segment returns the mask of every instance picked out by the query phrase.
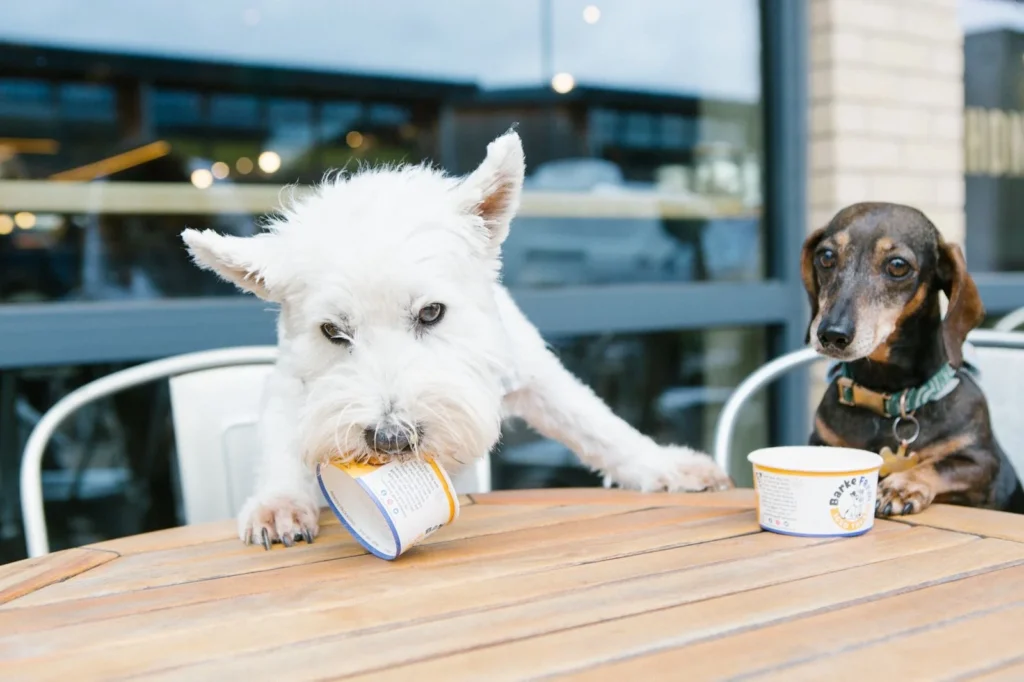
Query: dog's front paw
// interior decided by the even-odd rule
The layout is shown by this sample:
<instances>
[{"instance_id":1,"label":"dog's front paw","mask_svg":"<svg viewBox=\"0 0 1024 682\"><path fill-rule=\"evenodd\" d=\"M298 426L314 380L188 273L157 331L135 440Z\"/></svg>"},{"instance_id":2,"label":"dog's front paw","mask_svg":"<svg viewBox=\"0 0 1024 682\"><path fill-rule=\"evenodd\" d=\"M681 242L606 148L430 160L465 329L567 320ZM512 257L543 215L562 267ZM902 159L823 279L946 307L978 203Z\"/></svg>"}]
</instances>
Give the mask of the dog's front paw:
<instances>
[{"instance_id":1,"label":"dog's front paw","mask_svg":"<svg viewBox=\"0 0 1024 682\"><path fill-rule=\"evenodd\" d=\"M254 496L247 501L238 517L239 536L246 545L256 542L261 543L269 551L273 543L278 542L290 548L296 541L304 539L307 543L312 543L319 531L319 510L316 503L312 500L300 495L272 495L268 496Z\"/></svg>"},{"instance_id":2,"label":"dog's front paw","mask_svg":"<svg viewBox=\"0 0 1024 682\"><path fill-rule=\"evenodd\" d=\"M934 498L934 494L930 486L916 477L911 470L892 474L879 482L875 508L877 516L889 516L915 514L921 512L931 504Z\"/></svg>"},{"instance_id":3,"label":"dog's front paw","mask_svg":"<svg viewBox=\"0 0 1024 682\"><path fill-rule=\"evenodd\" d=\"M727 490L735 486L726 473L707 455L684 447L668 446L658 448L621 468L611 478L621 486L648 492L698 492Z\"/></svg>"}]
</instances>

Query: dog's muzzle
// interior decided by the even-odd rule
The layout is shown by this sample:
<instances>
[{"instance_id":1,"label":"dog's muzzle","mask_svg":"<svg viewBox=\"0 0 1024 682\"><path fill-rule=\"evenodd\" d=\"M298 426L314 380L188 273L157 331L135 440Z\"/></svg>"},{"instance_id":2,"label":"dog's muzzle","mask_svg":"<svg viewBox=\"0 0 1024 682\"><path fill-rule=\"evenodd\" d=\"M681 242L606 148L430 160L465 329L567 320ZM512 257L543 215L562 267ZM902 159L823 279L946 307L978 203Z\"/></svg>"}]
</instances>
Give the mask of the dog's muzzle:
<instances>
[{"instance_id":1,"label":"dog's muzzle","mask_svg":"<svg viewBox=\"0 0 1024 682\"><path fill-rule=\"evenodd\" d=\"M376 426L365 428L364 437L368 446L379 453L390 455L398 455L410 453L414 450L421 436L418 427L416 432L395 423L384 423Z\"/></svg>"}]
</instances>

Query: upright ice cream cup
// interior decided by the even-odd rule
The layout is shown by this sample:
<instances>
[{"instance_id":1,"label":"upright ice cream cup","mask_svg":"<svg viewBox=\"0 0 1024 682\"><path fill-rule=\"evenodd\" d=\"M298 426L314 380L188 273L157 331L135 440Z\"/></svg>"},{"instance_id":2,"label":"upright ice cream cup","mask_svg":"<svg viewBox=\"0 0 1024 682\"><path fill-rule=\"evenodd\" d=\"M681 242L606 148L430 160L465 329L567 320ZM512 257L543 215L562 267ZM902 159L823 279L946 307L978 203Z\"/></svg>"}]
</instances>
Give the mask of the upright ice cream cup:
<instances>
[{"instance_id":1,"label":"upright ice cream cup","mask_svg":"<svg viewBox=\"0 0 1024 682\"><path fill-rule=\"evenodd\" d=\"M393 560L441 528L453 522L459 515L459 502L451 481L444 469L432 458L409 458L378 465L336 461L318 465L317 478L326 501L345 528L373 555L386 560Z\"/></svg>"},{"instance_id":2,"label":"upright ice cream cup","mask_svg":"<svg viewBox=\"0 0 1024 682\"><path fill-rule=\"evenodd\" d=\"M782 534L806 536L853 536L865 533L873 527L875 503L879 473L883 460L878 454L858 449L817 446L781 446L756 450L747 456L753 467L759 522L763 529Z\"/></svg>"}]
</instances>

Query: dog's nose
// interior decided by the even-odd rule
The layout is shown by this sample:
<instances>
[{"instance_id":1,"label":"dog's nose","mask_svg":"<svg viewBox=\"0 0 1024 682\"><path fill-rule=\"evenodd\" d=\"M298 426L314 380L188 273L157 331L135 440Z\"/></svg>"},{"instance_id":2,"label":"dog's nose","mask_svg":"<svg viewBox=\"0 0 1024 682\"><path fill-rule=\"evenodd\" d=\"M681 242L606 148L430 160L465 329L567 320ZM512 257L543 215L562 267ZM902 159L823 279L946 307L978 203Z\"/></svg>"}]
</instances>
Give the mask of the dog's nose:
<instances>
[{"instance_id":1,"label":"dog's nose","mask_svg":"<svg viewBox=\"0 0 1024 682\"><path fill-rule=\"evenodd\" d=\"M413 451L415 443L410 437L410 430L394 424L382 424L375 427L367 427L364 432L364 437L368 446L378 452L393 455L403 454Z\"/></svg>"},{"instance_id":2,"label":"dog's nose","mask_svg":"<svg viewBox=\"0 0 1024 682\"><path fill-rule=\"evenodd\" d=\"M818 333L819 341L825 346L832 347L841 350L846 348L852 340L853 333L852 324L848 321L841 321L843 322L831 323L824 322L819 326Z\"/></svg>"}]
</instances>

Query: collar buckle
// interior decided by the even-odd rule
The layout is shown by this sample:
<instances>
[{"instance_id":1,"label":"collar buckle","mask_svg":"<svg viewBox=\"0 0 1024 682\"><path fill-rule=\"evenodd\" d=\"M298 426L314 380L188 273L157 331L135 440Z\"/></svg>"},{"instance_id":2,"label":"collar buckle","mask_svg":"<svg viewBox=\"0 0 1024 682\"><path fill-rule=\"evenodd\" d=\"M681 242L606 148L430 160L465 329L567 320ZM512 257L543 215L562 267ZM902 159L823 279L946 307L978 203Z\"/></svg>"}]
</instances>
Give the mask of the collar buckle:
<instances>
[{"instance_id":1,"label":"collar buckle","mask_svg":"<svg viewBox=\"0 0 1024 682\"><path fill-rule=\"evenodd\" d=\"M849 377L844 377L837 378L838 400L840 404L853 407L860 407L868 409L883 417L889 417L886 407L888 402L891 398L890 394L873 391L857 384Z\"/></svg>"}]
</instances>

